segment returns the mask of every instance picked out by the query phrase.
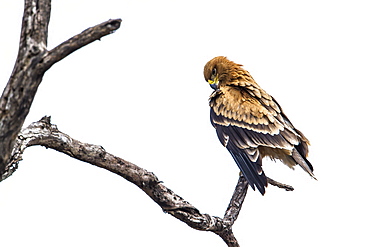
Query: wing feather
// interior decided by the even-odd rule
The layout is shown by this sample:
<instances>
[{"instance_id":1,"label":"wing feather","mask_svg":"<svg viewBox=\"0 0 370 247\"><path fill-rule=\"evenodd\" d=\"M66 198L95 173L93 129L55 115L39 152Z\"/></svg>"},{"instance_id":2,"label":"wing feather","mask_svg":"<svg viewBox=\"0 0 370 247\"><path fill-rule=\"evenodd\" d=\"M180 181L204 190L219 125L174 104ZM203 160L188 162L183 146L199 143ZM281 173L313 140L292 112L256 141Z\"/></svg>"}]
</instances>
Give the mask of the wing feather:
<instances>
[{"instance_id":1,"label":"wing feather","mask_svg":"<svg viewBox=\"0 0 370 247\"><path fill-rule=\"evenodd\" d=\"M267 154L272 158L277 158L287 163L288 166L292 167L297 163L312 176L312 166L306 158L308 150L307 146L308 140L297 130L293 126L285 115L276 101L269 95L259 88L252 90L253 84L248 87L225 86L212 93L210 100L212 125L216 128L217 134L221 142L228 150L253 189L256 186L259 191L263 194L267 184L265 175L262 169L262 155ZM286 150L279 153L278 157L273 157L274 152L265 150L276 149ZM260 153L257 147L263 147L264 152ZM282 157L293 153L295 157ZM304 142L302 145L302 138Z\"/></svg>"},{"instance_id":2,"label":"wing feather","mask_svg":"<svg viewBox=\"0 0 370 247\"><path fill-rule=\"evenodd\" d=\"M232 131L237 133L237 140L240 144L240 139L245 139L249 146L257 146L261 145L273 148L279 148L292 150L294 146L300 144L300 136L286 117L282 112L279 106L271 96L267 97L265 93L259 93L264 96L263 100L259 101L254 98L243 88L228 86L230 87L225 87L212 97L210 101L211 111L211 121L215 128L218 125L226 126L232 129L238 129Z\"/></svg>"}]
</instances>

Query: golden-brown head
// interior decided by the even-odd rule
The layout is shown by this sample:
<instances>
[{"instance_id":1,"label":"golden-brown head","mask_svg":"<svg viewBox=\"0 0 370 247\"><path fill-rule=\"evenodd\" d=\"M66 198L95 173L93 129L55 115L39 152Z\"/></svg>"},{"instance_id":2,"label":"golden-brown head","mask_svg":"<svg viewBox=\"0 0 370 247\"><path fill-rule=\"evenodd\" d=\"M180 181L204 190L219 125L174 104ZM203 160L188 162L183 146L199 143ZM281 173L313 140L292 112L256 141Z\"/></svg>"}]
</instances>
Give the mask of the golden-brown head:
<instances>
[{"instance_id":1,"label":"golden-brown head","mask_svg":"<svg viewBox=\"0 0 370 247\"><path fill-rule=\"evenodd\" d=\"M229 60L223 56L219 56L214 58L207 63L204 68L204 78L210 85L213 89L217 89L221 85L234 84L238 84L238 81L245 80L250 77L249 73L243 69L241 64L237 64Z\"/></svg>"}]
</instances>

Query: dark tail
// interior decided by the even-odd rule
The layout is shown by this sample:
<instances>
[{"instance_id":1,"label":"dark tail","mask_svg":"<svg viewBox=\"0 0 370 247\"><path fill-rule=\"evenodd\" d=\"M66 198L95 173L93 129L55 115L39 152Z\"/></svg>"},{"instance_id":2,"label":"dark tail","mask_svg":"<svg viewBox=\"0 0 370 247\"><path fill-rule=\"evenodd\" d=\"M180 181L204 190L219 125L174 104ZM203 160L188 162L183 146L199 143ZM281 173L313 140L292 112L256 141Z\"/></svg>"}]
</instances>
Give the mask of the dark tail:
<instances>
[{"instance_id":1,"label":"dark tail","mask_svg":"<svg viewBox=\"0 0 370 247\"><path fill-rule=\"evenodd\" d=\"M265 188L267 185L267 179L262 169L262 160L259 156L255 162L251 161L248 155L246 150L241 150L237 152L234 151L228 148L228 149L244 176L247 180L252 189L255 190L255 186L263 196L265 193Z\"/></svg>"},{"instance_id":2,"label":"dark tail","mask_svg":"<svg viewBox=\"0 0 370 247\"><path fill-rule=\"evenodd\" d=\"M297 162L297 164L301 166L310 176L317 180L314 175L313 172L313 167L311 163L306 159L306 157L299 152L299 146L297 146L297 147L293 149L292 154L293 159Z\"/></svg>"}]
</instances>

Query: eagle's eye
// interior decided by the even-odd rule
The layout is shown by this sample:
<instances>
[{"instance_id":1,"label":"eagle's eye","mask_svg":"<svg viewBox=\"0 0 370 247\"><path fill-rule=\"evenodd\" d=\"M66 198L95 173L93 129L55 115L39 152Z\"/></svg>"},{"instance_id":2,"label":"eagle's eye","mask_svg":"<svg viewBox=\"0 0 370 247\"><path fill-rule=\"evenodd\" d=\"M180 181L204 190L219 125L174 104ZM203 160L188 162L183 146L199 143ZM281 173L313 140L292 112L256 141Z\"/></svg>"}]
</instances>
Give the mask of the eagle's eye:
<instances>
[{"instance_id":1,"label":"eagle's eye","mask_svg":"<svg viewBox=\"0 0 370 247\"><path fill-rule=\"evenodd\" d=\"M212 76L215 77L217 72L216 68L215 66L212 70Z\"/></svg>"}]
</instances>

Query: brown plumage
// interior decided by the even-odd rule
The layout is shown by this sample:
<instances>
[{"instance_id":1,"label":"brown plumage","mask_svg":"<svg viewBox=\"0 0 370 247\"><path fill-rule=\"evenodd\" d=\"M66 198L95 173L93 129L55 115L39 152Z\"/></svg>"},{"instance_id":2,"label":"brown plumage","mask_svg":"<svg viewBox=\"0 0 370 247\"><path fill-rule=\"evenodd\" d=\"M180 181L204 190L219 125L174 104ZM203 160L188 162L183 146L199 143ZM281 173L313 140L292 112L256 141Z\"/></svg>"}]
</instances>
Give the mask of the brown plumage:
<instances>
[{"instance_id":1,"label":"brown plumage","mask_svg":"<svg viewBox=\"0 0 370 247\"><path fill-rule=\"evenodd\" d=\"M267 185L267 180L262 168L262 158L269 157L274 160L278 159L291 168L298 164L308 173L314 178L312 165L307 159L309 141L301 132L294 127L273 97L266 93L254 80L247 70L243 70L242 65L232 62L225 57L220 56L214 58L207 63L204 68L204 75L205 79L215 91L211 94L209 102L211 109L210 115L212 124L216 130L220 142L227 148L250 185L254 190L256 186L262 195L265 193L265 188Z\"/></svg>"}]
</instances>

